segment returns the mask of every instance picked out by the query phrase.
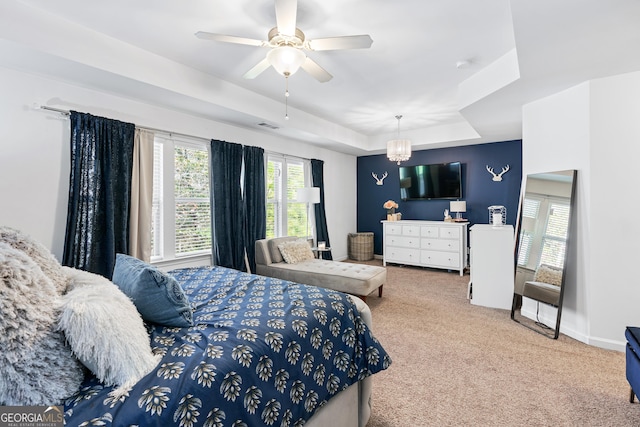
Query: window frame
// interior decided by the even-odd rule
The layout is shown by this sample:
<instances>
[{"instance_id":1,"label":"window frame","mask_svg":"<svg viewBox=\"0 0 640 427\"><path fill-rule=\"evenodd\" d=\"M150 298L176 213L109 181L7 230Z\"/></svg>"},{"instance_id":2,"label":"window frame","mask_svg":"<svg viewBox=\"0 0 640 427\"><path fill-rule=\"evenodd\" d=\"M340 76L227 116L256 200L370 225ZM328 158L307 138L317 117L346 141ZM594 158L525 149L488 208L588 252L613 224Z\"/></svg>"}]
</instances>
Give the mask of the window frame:
<instances>
[{"instance_id":1,"label":"window frame","mask_svg":"<svg viewBox=\"0 0 640 427\"><path fill-rule=\"evenodd\" d=\"M565 199L557 197L538 194L531 194L525 199L537 203L536 212L532 230L524 228L524 223L521 227L520 236L518 266L527 268L535 271L541 263L543 255L543 249L546 241L559 243L564 246L564 250L566 253L567 235L563 238L548 234L549 220L551 215L551 211L554 205L564 208L570 209L570 203ZM525 243L528 245L526 249L527 253L523 256L522 247ZM531 254L537 254L536 260L532 258ZM528 218L523 215L523 222ZM564 267L561 265L550 264L559 267ZM524 258L524 264L519 263Z\"/></svg>"},{"instance_id":2,"label":"window frame","mask_svg":"<svg viewBox=\"0 0 640 427\"><path fill-rule=\"evenodd\" d=\"M273 225L267 222L267 237L282 237L289 235L290 226L289 219L292 205L302 203L295 200L295 193L292 199L288 198L289 192L289 165L301 165L303 170L304 187L311 187L311 163L308 159L276 153L268 153L265 157L265 200L267 215L267 221L269 221L269 211L274 205L274 221ZM269 162L276 162L282 165L280 169L281 175L279 178L279 195L278 192L278 185L274 184L274 197L270 199L268 189L270 184L269 167ZM314 224L314 212L306 206L304 208L304 220L308 215L309 233L308 238L313 238L315 229ZM270 236L269 232L272 228L274 235Z\"/></svg>"},{"instance_id":3,"label":"window frame","mask_svg":"<svg viewBox=\"0 0 640 427\"><path fill-rule=\"evenodd\" d=\"M175 162L176 146L205 151L207 160L206 166L210 184L210 146L207 142L182 136L155 134L154 139L154 207L158 206L157 218L152 218L152 221L157 221L159 231L153 228L154 241L160 241L160 247L152 245L151 263L155 265L165 265L171 267L175 267L192 263L198 263L204 260L211 265L212 259L212 248L189 252L179 253L176 249L176 202L181 199L175 195ZM159 173L155 169L155 158L158 145L160 149L162 169ZM156 197L156 177L161 177L160 189L161 197ZM208 201L211 208L210 191Z\"/></svg>"}]
</instances>

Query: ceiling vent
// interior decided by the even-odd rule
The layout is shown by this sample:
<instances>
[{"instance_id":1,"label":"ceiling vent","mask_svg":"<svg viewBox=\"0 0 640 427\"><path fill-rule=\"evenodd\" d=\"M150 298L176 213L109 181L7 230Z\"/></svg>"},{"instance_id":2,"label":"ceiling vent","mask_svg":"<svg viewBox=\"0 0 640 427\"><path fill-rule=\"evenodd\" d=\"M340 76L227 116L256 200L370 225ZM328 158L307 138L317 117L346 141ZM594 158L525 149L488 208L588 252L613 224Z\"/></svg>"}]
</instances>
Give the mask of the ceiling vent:
<instances>
[{"instance_id":1,"label":"ceiling vent","mask_svg":"<svg viewBox=\"0 0 640 427\"><path fill-rule=\"evenodd\" d=\"M265 122L258 123L259 126L265 127L270 129L275 130L279 129L279 127Z\"/></svg>"}]
</instances>

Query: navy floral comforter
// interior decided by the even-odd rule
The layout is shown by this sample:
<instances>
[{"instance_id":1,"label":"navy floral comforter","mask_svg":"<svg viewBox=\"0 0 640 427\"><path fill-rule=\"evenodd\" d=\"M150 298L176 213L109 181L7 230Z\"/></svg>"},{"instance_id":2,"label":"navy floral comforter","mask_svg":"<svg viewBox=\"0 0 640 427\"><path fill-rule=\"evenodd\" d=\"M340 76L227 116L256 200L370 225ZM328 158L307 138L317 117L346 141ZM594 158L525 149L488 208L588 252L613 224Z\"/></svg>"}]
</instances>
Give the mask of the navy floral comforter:
<instances>
[{"instance_id":1,"label":"navy floral comforter","mask_svg":"<svg viewBox=\"0 0 640 427\"><path fill-rule=\"evenodd\" d=\"M113 401L108 395L112 388L103 386L93 377L87 379L80 390L65 402L65 421L68 426L112 425L117 426L275 426L300 426L334 395L363 378L385 369L391 364L390 358L360 318L355 306L345 294L326 289L241 272L221 267L176 269L171 273L183 287L194 308L195 326L188 328L171 328L148 324L153 351L164 356L155 370L138 382L124 400Z\"/></svg>"}]
</instances>

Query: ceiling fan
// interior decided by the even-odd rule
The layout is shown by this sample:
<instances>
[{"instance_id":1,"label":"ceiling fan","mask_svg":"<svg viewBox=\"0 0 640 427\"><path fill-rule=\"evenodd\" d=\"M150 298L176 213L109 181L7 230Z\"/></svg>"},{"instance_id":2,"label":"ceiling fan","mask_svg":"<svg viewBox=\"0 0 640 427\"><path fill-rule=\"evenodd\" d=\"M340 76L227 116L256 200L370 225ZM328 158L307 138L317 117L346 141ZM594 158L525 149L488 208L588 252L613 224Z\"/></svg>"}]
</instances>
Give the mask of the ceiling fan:
<instances>
[{"instance_id":1,"label":"ceiling fan","mask_svg":"<svg viewBox=\"0 0 640 427\"><path fill-rule=\"evenodd\" d=\"M265 58L244 74L243 78L252 79L256 77L272 65L281 74L288 77L301 68L320 82L328 82L333 76L304 53L305 50L310 51L339 50L348 49L369 48L373 41L369 35L341 36L307 40L303 32L296 27L297 5L297 0L275 0L276 27L270 30L268 34L268 41L247 38L199 31L195 35L201 39L271 48Z\"/></svg>"}]
</instances>

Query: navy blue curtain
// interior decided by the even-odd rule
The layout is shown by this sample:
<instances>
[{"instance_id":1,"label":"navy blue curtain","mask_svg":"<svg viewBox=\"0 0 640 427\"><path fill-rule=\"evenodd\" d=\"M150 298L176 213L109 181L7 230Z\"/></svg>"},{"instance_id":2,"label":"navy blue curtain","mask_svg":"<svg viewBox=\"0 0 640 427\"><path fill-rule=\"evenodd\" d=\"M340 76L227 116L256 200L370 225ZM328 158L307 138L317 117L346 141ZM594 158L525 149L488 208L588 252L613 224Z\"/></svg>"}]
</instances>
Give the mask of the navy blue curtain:
<instances>
[{"instance_id":1,"label":"navy blue curtain","mask_svg":"<svg viewBox=\"0 0 640 427\"><path fill-rule=\"evenodd\" d=\"M316 228L317 241L325 241L327 247L330 247L330 243L326 220L324 196L323 167L324 163L322 160L311 159L312 187L319 187L320 195L320 203L314 205L315 220ZM332 260L332 255L330 251L320 252L323 259Z\"/></svg>"},{"instance_id":2,"label":"navy blue curtain","mask_svg":"<svg viewBox=\"0 0 640 427\"><path fill-rule=\"evenodd\" d=\"M264 166L264 148L244 146L244 197L245 219L245 246L250 269L254 274L256 270L255 257L255 241L266 237L266 193Z\"/></svg>"},{"instance_id":3,"label":"navy blue curtain","mask_svg":"<svg viewBox=\"0 0 640 427\"><path fill-rule=\"evenodd\" d=\"M65 240L62 264L68 266L99 274L110 279L112 275L116 253L128 253L130 193L135 125L114 120L71 111L70 115L71 125L71 163L69 196Z\"/></svg>"},{"instance_id":4,"label":"navy blue curtain","mask_svg":"<svg viewBox=\"0 0 640 427\"><path fill-rule=\"evenodd\" d=\"M211 184L213 247L214 264L242 271L246 270L244 260L244 212L242 200L241 181L243 154L243 145L217 140L211 140L211 163L210 168Z\"/></svg>"}]
</instances>

